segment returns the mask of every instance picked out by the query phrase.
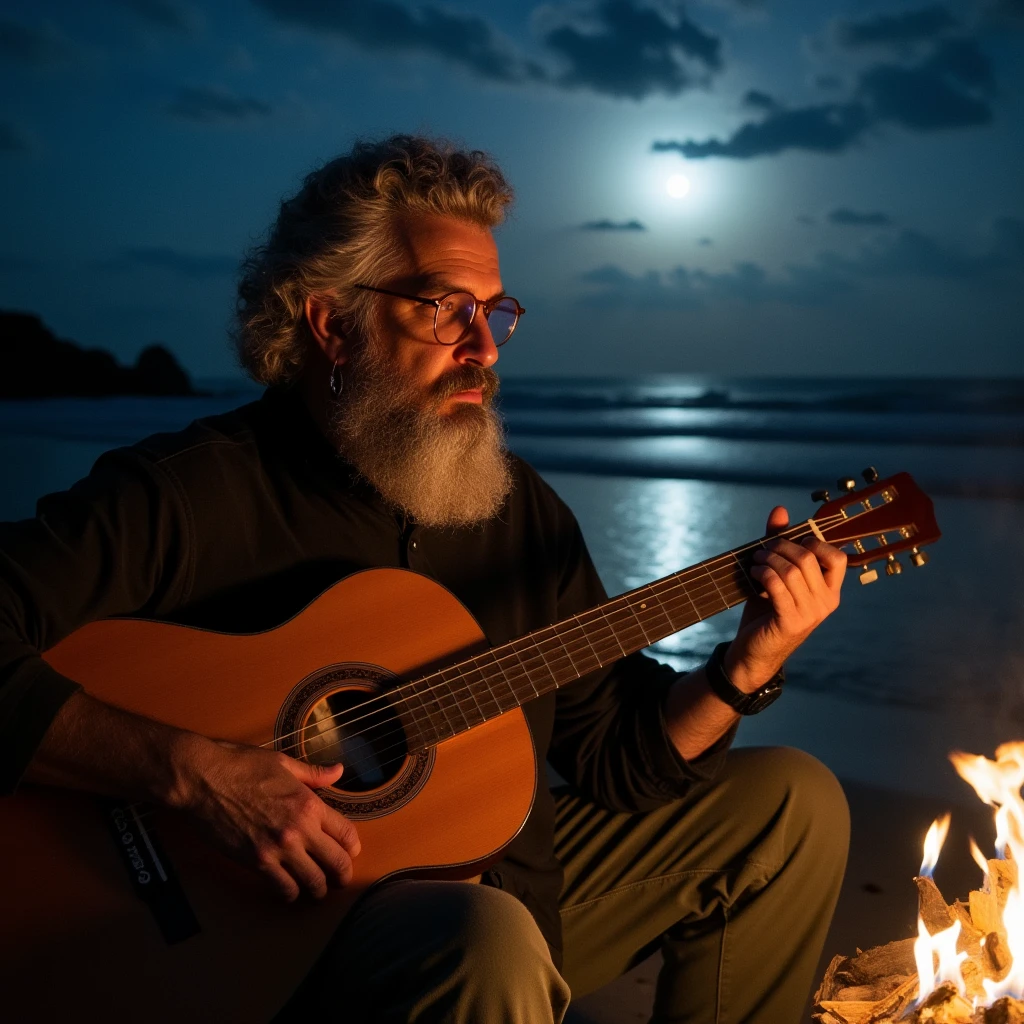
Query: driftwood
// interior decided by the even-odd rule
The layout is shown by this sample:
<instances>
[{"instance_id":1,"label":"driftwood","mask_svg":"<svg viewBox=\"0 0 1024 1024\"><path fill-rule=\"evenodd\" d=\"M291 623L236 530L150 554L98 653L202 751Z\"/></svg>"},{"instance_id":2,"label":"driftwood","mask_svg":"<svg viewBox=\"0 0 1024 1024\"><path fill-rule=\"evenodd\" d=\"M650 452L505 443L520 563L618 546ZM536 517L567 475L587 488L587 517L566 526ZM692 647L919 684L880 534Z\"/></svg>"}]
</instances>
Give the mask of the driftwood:
<instances>
[{"instance_id":1,"label":"driftwood","mask_svg":"<svg viewBox=\"0 0 1024 1024\"><path fill-rule=\"evenodd\" d=\"M919 914L930 934L944 931L959 921L961 927L956 949L968 955L960 967L967 991L962 997L952 983L942 983L918 1006L918 982L914 953L914 937L903 939L864 951L858 949L853 957L835 956L830 964L815 995L816 1009L815 1019L822 1024L1024 1024L1024 1002L1007 996L988 1007L979 1005L985 1001L984 979L999 981L1005 976L1011 963L1002 916L1009 891L1017 881L1017 865L1014 861L989 860L985 889L971 892L966 903L958 900L950 907L930 878L917 878Z\"/></svg>"}]
</instances>

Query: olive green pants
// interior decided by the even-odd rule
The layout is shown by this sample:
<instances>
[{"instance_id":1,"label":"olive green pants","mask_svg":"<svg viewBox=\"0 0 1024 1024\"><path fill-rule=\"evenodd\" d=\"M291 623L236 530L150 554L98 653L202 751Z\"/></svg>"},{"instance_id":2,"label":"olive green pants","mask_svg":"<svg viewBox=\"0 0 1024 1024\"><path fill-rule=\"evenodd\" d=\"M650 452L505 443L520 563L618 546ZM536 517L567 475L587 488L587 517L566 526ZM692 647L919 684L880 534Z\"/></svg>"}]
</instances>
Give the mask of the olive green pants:
<instances>
[{"instance_id":1,"label":"olive green pants","mask_svg":"<svg viewBox=\"0 0 1024 1024\"><path fill-rule=\"evenodd\" d=\"M695 787L685 799L646 814L613 813L569 793L557 796L556 852L566 871L561 903L565 963L557 972L532 917L512 895L484 885L410 880L387 883L369 893L328 951L302 995L303 1010L329 1022L457 1022L461 1024L540 1024L561 1020L571 997L596 990L660 947L664 962L657 984L653 1021L701 1024L796 1024L805 1004L844 873L849 833L848 811L841 787L824 766L803 752L782 748L734 750L714 782Z\"/></svg>"}]
</instances>

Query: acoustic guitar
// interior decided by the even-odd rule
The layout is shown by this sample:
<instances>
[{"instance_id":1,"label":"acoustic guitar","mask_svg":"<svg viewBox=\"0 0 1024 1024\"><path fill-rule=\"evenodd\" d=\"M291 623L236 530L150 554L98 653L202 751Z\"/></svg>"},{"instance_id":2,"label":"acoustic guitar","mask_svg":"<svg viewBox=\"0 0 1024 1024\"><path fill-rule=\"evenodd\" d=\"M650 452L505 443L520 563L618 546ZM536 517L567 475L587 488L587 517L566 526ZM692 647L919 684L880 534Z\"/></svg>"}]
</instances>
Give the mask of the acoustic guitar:
<instances>
[{"instance_id":1,"label":"acoustic guitar","mask_svg":"<svg viewBox=\"0 0 1024 1024\"><path fill-rule=\"evenodd\" d=\"M184 818L164 809L27 784L0 804L0 1018L14 1022L82 1019L245 1022L269 1021L298 985L354 902L374 883L404 874L467 879L498 860L531 811L539 772L522 704L747 599L759 590L748 575L752 553L768 539L763 537L510 642L491 648L471 615L450 592L422 575L399 569L369 569L339 581L288 622L266 632L238 636L143 620L103 620L86 625L43 654L46 661L103 701L211 737L270 747L313 762L345 764L342 779L319 795L357 823L362 845L351 884L323 899L283 903L256 874L207 846ZM923 565L922 547L940 537L931 502L906 473L881 480L867 470L868 486L856 492L854 480L840 481L845 492L781 534L797 541L812 534L845 549L865 581L877 576L876 561L894 575L901 550Z\"/></svg>"}]
</instances>

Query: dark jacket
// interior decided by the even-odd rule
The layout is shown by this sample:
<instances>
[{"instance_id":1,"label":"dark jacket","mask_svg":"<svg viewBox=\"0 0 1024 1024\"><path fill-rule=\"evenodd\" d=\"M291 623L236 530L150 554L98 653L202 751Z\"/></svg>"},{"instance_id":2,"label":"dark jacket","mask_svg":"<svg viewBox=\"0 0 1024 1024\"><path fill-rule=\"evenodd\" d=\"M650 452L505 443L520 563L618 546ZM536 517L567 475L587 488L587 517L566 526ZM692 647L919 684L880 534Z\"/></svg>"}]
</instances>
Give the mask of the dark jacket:
<instances>
[{"instance_id":1,"label":"dark jacket","mask_svg":"<svg viewBox=\"0 0 1024 1024\"><path fill-rule=\"evenodd\" d=\"M77 687L48 666L39 654L91 619L129 615L241 633L271 628L295 614L336 580L368 567L407 567L438 580L467 606L492 644L504 642L596 605L606 597L572 513L531 467L515 459L515 487L500 515L477 527L444 531L420 527L396 513L338 457L293 393L270 391L260 401L102 456L84 481L39 501L36 519L0 525L0 794L13 791L54 715ZM642 812L682 795L693 781L713 776L728 742L691 764L680 758L665 733L661 705L676 673L639 653L525 705L540 766L547 760L568 782L596 802L614 809ZM543 783L528 821L488 880L516 894L534 914L558 962L560 867L553 854L554 801Z\"/></svg>"}]
</instances>

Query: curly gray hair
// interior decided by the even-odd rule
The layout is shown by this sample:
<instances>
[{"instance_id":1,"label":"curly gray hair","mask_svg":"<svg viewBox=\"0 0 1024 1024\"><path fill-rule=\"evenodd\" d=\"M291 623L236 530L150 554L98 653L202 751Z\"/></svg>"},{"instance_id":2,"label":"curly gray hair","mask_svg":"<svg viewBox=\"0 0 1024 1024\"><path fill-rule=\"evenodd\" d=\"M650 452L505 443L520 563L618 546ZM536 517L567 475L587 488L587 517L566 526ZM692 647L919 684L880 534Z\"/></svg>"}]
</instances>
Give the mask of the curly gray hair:
<instances>
[{"instance_id":1,"label":"curly gray hair","mask_svg":"<svg viewBox=\"0 0 1024 1024\"><path fill-rule=\"evenodd\" d=\"M447 141L397 134L381 141L357 143L349 154L338 157L308 175L297 195L281 203L279 214L266 241L248 252L242 265L238 291L234 340L241 365L255 381L267 385L293 380L301 373L309 341L304 315L306 297L314 294L342 300L350 325L365 329L374 296L351 287L357 283L384 284L398 259L393 228L395 218L412 213L442 214L492 229L502 222L514 194L494 160L481 151L463 151Z\"/></svg>"}]
</instances>

